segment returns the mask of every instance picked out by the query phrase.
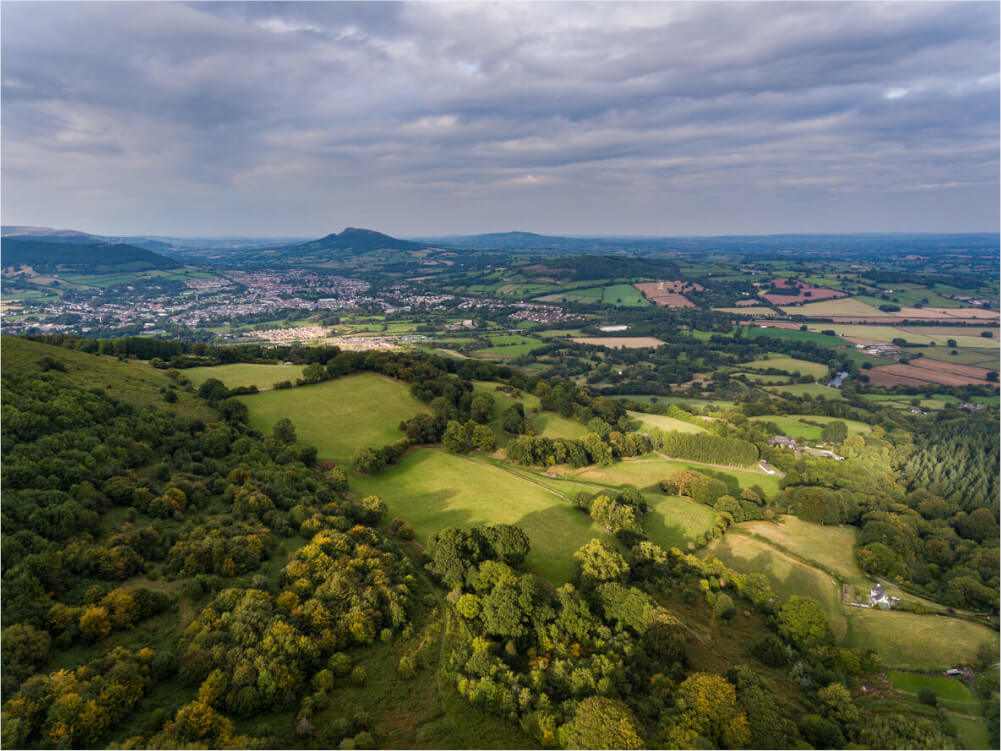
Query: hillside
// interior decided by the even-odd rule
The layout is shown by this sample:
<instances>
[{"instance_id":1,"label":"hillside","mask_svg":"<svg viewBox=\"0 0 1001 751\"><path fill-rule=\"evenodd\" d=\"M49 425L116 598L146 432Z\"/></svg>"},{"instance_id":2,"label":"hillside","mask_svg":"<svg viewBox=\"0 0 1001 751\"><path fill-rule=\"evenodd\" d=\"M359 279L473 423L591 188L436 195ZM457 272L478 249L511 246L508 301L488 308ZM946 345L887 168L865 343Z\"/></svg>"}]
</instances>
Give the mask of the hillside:
<instances>
[{"instance_id":1,"label":"hillside","mask_svg":"<svg viewBox=\"0 0 1001 751\"><path fill-rule=\"evenodd\" d=\"M24 239L5 237L0 248L3 268L17 268L28 265L37 272L46 271L71 270L81 272L139 271L179 268L181 263L147 250L130 245L80 241L51 241L40 239Z\"/></svg>"},{"instance_id":2,"label":"hillside","mask_svg":"<svg viewBox=\"0 0 1001 751\"><path fill-rule=\"evenodd\" d=\"M311 255L322 252L358 254L379 250L420 250L428 246L424 244L401 240L373 230L348 227L339 234L334 233L313 241L284 248L283 252L286 256L303 255Z\"/></svg>"}]
</instances>

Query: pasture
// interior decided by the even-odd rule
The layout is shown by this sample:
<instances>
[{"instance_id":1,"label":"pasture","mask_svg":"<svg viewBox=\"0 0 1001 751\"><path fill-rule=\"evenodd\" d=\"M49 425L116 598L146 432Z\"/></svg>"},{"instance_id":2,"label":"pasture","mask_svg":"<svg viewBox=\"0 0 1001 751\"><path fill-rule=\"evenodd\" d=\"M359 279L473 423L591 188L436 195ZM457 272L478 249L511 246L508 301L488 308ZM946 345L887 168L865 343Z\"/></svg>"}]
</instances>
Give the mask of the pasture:
<instances>
[{"instance_id":1,"label":"pasture","mask_svg":"<svg viewBox=\"0 0 1001 751\"><path fill-rule=\"evenodd\" d=\"M676 431L684 433L699 433L706 432L703 427L668 416L630 411L626 412L631 419L639 420L641 423L641 429L648 430L654 428L658 428L665 431Z\"/></svg>"},{"instance_id":2,"label":"pasture","mask_svg":"<svg viewBox=\"0 0 1001 751\"><path fill-rule=\"evenodd\" d=\"M726 483L732 494L737 495L742 488L750 488L761 491L767 498L779 492L779 480L776 476L766 474L700 464L693 462L666 460L659 458L641 458L620 461L608 466L589 467L577 471L572 477L587 482L592 482L608 486L616 486L630 484L642 489L656 486L673 472L680 470L694 470L721 480Z\"/></svg>"},{"instance_id":3,"label":"pasture","mask_svg":"<svg viewBox=\"0 0 1001 751\"><path fill-rule=\"evenodd\" d=\"M778 393L783 393L795 396L809 396L813 397L822 396L828 399L842 399L843 397L838 389L817 383L810 383L806 384L795 384L765 387L766 390L772 391Z\"/></svg>"},{"instance_id":4,"label":"pasture","mask_svg":"<svg viewBox=\"0 0 1001 751\"><path fill-rule=\"evenodd\" d=\"M505 360L519 357L542 345L541 340L518 335L490 335L489 339L491 346L474 352L473 356L482 359Z\"/></svg>"},{"instance_id":5,"label":"pasture","mask_svg":"<svg viewBox=\"0 0 1001 751\"><path fill-rule=\"evenodd\" d=\"M196 387L211 378L217 379L231 389L244 387L255 386L260 390L272 389L273 384L287 380L293 382L302 377L304 365L240 363L214 366L189 368L183 371Z\"/></svg>"},{"instance_id":6,"label":"pasture","mask_svg":"<svg viewBox=\"0 0 1001 751\"><path fill-rule=\"evenodd\" d=\"M810 331L833 330L837 336L889 343L896 337L915 344L930 345L933 341L938 347L946 346L949 339L955 340L959 348L969 347L981 349L997 349L999 345L996 329L994 338L987 338L979 336L981 329L969 326L965 335L952 333L956 327L937 327L933 326L911 327L902 327L890 325L879 325L836 323L809 324Z\"/></svg>"},{"instance_id":7,"label":"pasture","mask_svg":"<svg viewBox=\"0 0 1001 751\"><path fill-rule=\"evenodd\" d=\"M780 523L760 521L743 523L736 528L762 538L807 562L834 573L846 581L869 581L858 566L855 557L857 529L851 526L829 526L804 521L795 516L784 515L779 517Z\"/></svg>"},{"instance_id":8,"label":"pasture","mask_svg":"<svg viewBox=\"0 0 1001 751\"><path fill-rule=\"evenodd\" d=\"M295 426L299 442L317 447L319 459L348 461L357 449L364 447L381 446L404 437L398 426L400 422L426 410L427 406L411 395L406 384L374 373L359 373L314 385L281 390L273 390L253 395L238 397L247 405L251 428L270 434L279 418L288 417Z\"/></svg>"},{"instance_id":9,"label":"pasture","mask_svg":"<svg viewBox=\"0 0 1001 751\"><path fill-rule=\"evenodd\" d=\"M646 494L645 498L651 510L644 518L643 527L650 540L665 549L675 546L684 550L689 542L693 542L710 530L715 520L715 512L712 508L684 497Z\"/></svg>"},{"instance_id":10,"label":"pasture","mask_svg":"<svg viewBox=\"0 0 1001 751\"><path fill-rule=\"evenodd\" d=\"M562 416L555 412L549 411L543 411L531 416L528 420L535 430L536 435L552 438L575 439L580 438L588 432L586 426L579 422Z\"/></svg>"},{"instance_id":11,"label":"pasture","mask_svg":"<svg viewBox=\"0 0 1001 751\"><path fill-rule=\"evenodd\" d=\"M927 614L921 615L898 611L883 611L853 608L848 637L843 645L852 648L875 648L888 666L908 670L942 670L956 666L964 660L972 658L980 644L989 643L998 650L998 633L986 626L960 619Z\"/></svg>"},{"instance_id":12,"label":"pasture","mask_svg":"<svg viewBox=\"0 0 1001 751\"><path fill-rule=\"evenodd\" d=\"M840 586L834 577L779 550L763 540L731 531L721 538L712 542L705 550L704 557L716 557L732 568L743 573L762 573L768 578L774 592L783 601L794 595L808 596L817 600L822 606L832 630L838 640L845 637L848 631L847 621L840 601Z\"/></svg>"},{"instance_id":13,"label":"pasture","mask_svg":"<svg viewBox=\"0 0 1001 751\"><path fill-rule=\"evenodd\" d=\"M619 284L604 287L602 301L606 304L630 307L643 307L651 304L633 285L627 284Z\"/></svg>"},{"instance_id":14,"label":"pasture","mask_svg":"<svg viewBox=\"0 0 1001 751\"><path fill-rule=\"evenodd\" d=\"M810 441L820 441L823 428L818 425L812 425L805 421L826 424L832 422L842 422L846 424L849 434L863 434L869 432L870 426L862 422L825 416L807 415L790 415L786 416L770 415L764 415L748 418L753 421L774 423L781 430L782 434L804 439Z\"/></svg>"},{"instance_id":15,"label":"pasture","mask_svg":"<svg viewBox=\"0 0 1001 751\"><path fill-rule=\"evenodd\" d=\"M952 707L966 710L974 709L978 703L963 682L959 678L936 675L932 675L895 671L890 671L887 676L896 690L916 695L921 689L931 689L939 699L953 705L957 703L968 706Z\"/></svg>"},{"instance_id":16,"label":"pasture","mask_svg":"<svg viewBox=\"0 0 1001 751\"><path fill-rule=\"evenodd\" d=\"M843 297L839 299L831 299L815 302L809 302L800 306L779 306L782 311L790 315L816 316L837 316L880 317L888 314L871 305L849 297Z\"/></svg>"},{"instance_id":17,"label":"pasture","mask_svg":"<svg viewBox=\"0 0 1001 751\"><path fill-rule=\"evenodd\" d=\"M739 364L739 367L749 370L760 370L775 369L782 370L790 374L811 375L819 379L825 377L828 372L828 367L822 364L788 357L775 357L771 358L761 359Z\"/></svg>"},{"instance_id":18,"label":"pasture","mask_svg":"<svg viewBox=\"0 0 1001 751\"><path fill-rule=\"evenodd\" d=\"M611 538L584 514L574 508L556 493L526 478L480 459L451 454L439 449L424 448L410 453L397 465L378 475L368 476L351 475L351 491L358 497L374 494L384 498L388 508L387 518L400 517L413 525L419 540L424 543L431 533L446 527L468 528L476 525L501 523L518 524L528 535L532 547L525 564L558 586L571 578L573 552L592 538L601 538L614 545Z\"/></svg>"}]
</instances>

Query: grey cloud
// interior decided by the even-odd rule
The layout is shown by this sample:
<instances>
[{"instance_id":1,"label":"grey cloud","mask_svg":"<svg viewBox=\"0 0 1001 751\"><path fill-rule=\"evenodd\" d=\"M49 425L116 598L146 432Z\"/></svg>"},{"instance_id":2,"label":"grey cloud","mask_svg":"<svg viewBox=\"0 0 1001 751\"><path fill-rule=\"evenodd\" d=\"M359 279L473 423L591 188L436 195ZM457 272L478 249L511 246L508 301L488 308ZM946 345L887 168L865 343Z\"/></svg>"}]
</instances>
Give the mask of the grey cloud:
<instances>
[{"instance_id":1,"label":"grey cloud","mask_svg":"<svg viewBox=\"0 0 1001 751\"><path fill-rule=\"evenodd\" d=\"M517 228L551 232L662 233L997 229L999 124L998 11L997 3L598 3L594 4L276 3L2 3L4 222L58 225L108 232L320 234L347 224L366 224L402 234ZM941 210L928 212L928 197L938 197ZM797 211L788 212L789 192L795 193Z\"/></svg>"}]
</instances>

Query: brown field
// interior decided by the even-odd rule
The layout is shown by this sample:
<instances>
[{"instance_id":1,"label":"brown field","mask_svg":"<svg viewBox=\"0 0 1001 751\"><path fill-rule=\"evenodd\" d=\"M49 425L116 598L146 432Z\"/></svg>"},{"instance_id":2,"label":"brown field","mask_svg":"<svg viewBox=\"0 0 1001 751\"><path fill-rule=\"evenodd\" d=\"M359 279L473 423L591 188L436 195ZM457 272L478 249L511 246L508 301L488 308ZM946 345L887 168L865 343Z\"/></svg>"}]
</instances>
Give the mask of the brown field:
<instances>
[{"instance_id":1,"label":"brown field","mask_svg":"<svg viewBox=\"0 0 1001 751\"><path fill-rule=\"evenodd\" d=\"M654 337L577 337L572 340L577 343L587 344L612 348L635 348L658 347L664 344L663 341Z\"/></svg>"},{"instance_id":2,"label":"brown field","mask_svg":"<svg viewBox=\"0 0 1001 751\"><path fill-rule=\"evenodd\" d=\"M953 386L988 383L985 375L989 372L985 369L934 360L922 357L914 360L909 364L893 364L874 367L867 373L870 377L870 384L878 386L911 385L922 386L931 383Z\"/></svg>"},{"instance_id":3,"label":"brown field","mask_svg":"<svg viewBox=\"0 0 1001 751\"><path fill-rule=\"evenodd\" d=\"M795 305L829 299L847 297L846 293L826 288L818 287L790 278L778 278L770 281L773 287L781 289L791 289L798 288L798 295L794 296L762 294L762 298L775 305Z\"/></svg>"},{"instance_id":4,"label":"brown field","mask_svg":"<svg viewBox=\"0 0 1001 751\"><path fill-rule=\"evenodd\" d=\"M681 281L664 281L658 282L637 283L633 285L645 297L656 304L667 307L676 308L694 307L694 304L680 293L690 291L703 291L704 287L700 284Z\"/></svg>"}]
</instances>

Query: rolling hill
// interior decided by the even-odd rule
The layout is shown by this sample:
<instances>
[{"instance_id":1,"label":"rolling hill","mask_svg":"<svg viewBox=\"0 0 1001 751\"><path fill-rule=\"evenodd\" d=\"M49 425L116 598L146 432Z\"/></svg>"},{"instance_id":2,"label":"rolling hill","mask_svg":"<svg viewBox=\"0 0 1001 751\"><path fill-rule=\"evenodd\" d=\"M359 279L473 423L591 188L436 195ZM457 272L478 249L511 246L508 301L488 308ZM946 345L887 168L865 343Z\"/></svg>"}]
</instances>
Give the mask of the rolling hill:
<instances>
[{"instance_id":1,"label":"rolling hill","mask_svg":"<svg viewBox=\"0 0 1001 751\"><path fill-rule=\"evenodd\" d=\"M0 248L0 262L4 268L16 268L28 265L37 272L64 269L99 272L110 271L142 271L177 268L181 266L178 262L148 250L125 244L116 244L101 242L36 240L5 237Z\"/></svg>"}]
</instances>

